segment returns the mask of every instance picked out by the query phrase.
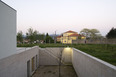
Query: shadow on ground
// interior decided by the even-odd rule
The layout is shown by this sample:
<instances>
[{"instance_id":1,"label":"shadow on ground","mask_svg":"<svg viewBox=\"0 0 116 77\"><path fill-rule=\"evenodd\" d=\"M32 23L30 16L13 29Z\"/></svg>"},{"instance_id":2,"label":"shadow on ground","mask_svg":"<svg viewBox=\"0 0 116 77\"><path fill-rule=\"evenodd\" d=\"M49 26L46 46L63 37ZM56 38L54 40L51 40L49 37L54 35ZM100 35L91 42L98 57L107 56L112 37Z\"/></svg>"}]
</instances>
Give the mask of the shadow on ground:
<instances>
[{"instance_id":1,"label":"shadow on ground","mask_svg":"<svg viewBox=\"0 0 116 77\"><path fill-rule=\"evenodd\" d=\"M32 77L59 77L59 70L59 66L39 66L39 67L33 75ZM67 65L69 66L63 65L61 67L60 65L61 70L61 74L60 77L78 77L73 67L74 66L69 65L71 66Z\"/></svg>"}]
</instances>

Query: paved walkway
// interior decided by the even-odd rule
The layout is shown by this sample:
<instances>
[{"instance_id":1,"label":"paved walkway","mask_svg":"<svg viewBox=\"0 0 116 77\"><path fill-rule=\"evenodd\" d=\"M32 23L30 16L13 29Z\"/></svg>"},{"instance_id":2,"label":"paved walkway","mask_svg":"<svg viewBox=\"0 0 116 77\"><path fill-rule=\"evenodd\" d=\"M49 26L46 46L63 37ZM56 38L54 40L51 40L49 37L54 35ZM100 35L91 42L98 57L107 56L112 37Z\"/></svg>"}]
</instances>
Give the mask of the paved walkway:
<instances>
[{"instance_id":1,"label":"paved walkway","mask_svg":"<svg viewBox=\"0 0 116 77\"><path fill-rule=\"evenodd\" d=\"M32 77L59 77L59 70L59 66L40 66L37 70ZM61 76L60 77L78 77L76 74L76 73L73 67L72 66L68 66L64 65L66 66L62 66L60 67L61 69Z\"/></svg>"}]
</instances>

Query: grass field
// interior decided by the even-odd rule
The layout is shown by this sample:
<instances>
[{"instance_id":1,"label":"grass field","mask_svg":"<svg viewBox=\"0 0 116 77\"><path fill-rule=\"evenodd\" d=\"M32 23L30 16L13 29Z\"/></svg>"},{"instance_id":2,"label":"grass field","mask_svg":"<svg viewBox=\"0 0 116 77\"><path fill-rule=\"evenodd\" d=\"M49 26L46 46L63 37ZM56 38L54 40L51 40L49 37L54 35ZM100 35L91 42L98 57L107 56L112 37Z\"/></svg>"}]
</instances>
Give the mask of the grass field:
<instances>
[{"instance_id":1,"label":"grass field","mask_svg":"<svg viewBox=\"0 0 116 77\"><path fill-rule=\"evenodd\" d=\"M76 48L91 55L101 59L112 64L116 66L116 43L115 45L105 44L72 44L68 45L64 44L25 44L21 45L21 44L16 46L21 47L31 47L37 45L40 47L44 48L47 47L67 47L67 46Z\"/></svg>"},{"instance_id":2,"label":"grass field","mask_svg":"<svg viewBox=\"0 0 116 77\"><path fill-rule=\"evenodd\" d=\"M97 45L89 44L91 45L78 45L72 46L78 49L91 55L101 59L114 65L116 65L116 45L99 45L101 44Z\"/></svg>"}]
</instances>

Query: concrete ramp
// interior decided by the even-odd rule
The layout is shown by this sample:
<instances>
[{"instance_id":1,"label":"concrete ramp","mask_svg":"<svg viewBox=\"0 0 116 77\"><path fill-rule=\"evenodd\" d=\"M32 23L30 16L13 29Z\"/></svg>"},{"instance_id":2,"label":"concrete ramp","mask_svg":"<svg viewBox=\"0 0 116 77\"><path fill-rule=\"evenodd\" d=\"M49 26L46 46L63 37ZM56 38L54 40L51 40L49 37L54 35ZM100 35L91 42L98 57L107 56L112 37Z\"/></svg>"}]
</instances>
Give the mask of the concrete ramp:
<instances>
[{"instance_id":1,"label":"concrete ramp","mask_svg":"<svg viewBox=\"0 0 116 77\"><path fill-rule=\"evenodd\" d=\"M55 65L51 66L53 65L48 65L44 66L40 66L33 75L32 77L79 77L76 75L76 73L73 67L74 66L67 65L69 66L63 65L65 66L60 66L60 76L59 75L59 66L53 66Z\"/></svg>"},{"instance_id":2,"label":"concrete ramp","mask_svg":"<svg viewBox=\"0 0 116 77\"><path fill-rule=\"evenodd\" d=\"M51 48L42 48L38 49L40 50L39 54L40 52L39 57L40 57L39 60L40 63L38 64L43 65L59 65L60 60L59 62L60 58L61 58L61 65L72 65L72 49L70 48L53 48L49 47Z\"/></svg>"},{"instance_id":3,"label":"concrete ramp","mask_svg":"<svg viewBox=\"0 0 116 77\"><path fill-rule=\"evenodd\" d=\"M42 48L40 49L39 58L39 64L42 65L59 65L59 61L57 57L50 53L47 49Z\"/></svg>"}]
</instances>

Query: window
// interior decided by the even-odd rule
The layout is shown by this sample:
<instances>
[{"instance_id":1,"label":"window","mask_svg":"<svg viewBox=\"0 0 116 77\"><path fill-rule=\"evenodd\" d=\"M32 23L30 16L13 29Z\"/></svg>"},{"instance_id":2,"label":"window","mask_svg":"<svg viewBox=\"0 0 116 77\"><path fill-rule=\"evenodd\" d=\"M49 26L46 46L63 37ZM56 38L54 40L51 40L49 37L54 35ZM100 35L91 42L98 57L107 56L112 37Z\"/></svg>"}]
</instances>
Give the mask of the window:
<instances>
[{"instance_id":1,"label":"window","mask_svg":"<svg viewBox=\"0 0 116 77\"><path fill-rule=\"evenodd\" d=\"M37 68L37 64L38 60L37 62L38 59L36 54L36 66Z\"/></svg>"},{"instance_id":2,"label":"window","mask_svg":"<svg viewBox=\"0 0 116 77\"><path fill-rule=\"evenodd\" d=\"M32 73L34 70L34 66L35 68L34 64L35 60L34 62L34 56L32 59Z\"/></svg>"}]
</instances>

